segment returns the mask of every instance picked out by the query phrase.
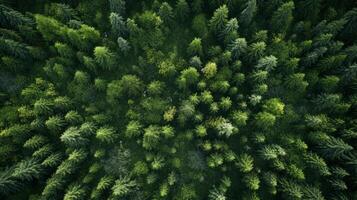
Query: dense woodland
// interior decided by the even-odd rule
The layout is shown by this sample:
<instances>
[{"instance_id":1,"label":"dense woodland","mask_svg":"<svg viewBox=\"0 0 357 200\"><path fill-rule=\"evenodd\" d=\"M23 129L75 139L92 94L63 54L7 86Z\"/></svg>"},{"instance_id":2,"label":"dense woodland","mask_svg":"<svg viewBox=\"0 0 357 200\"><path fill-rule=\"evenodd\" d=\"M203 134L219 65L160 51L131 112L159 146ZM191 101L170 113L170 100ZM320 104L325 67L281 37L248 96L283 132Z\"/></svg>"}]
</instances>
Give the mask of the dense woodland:
<instances>
[{"instance_id":1,"label":"dense woodland","mask_svg":"<svg viewBox=\"0 0 357 200\"><path fill-rule=\"evenodd\" d=\"M132 0L0 0L0 199L9 200L212 200L357 200L357 0Z\"/></svg>"}]
</instances>

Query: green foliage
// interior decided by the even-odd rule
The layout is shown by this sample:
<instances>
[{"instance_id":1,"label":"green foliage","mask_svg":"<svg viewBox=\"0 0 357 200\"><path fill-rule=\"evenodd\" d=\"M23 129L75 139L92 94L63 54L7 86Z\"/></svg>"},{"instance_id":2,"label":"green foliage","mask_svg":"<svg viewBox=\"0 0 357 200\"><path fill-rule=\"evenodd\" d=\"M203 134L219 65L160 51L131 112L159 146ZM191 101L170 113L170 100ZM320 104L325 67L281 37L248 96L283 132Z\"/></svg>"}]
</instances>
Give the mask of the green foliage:
<instances>
[{"instance_id":1,"label":"green foliage","mask_svg":"<svg viewBox=\"0 0 357 200\"><path fill-rule=\"evenodd\" d=\"M159 144L160 136L160 127L151 125L151 126L148 127L144 129L143 143L143 147L146 149L150 149L148 150L155 148Z\"/></svg>"},{"instance_id":2,"label":"green foliage","mask_svg":"<svg viewBox=\"0 0 357 200\"><path fill-rule=\"evenodd\" d=\"M29 139L24 143L23 147L26 148L33 149L37 149L45 144L46 144L47 140L48 139L44 136L40 135L35 135Z\"/></svg>"},{"instance_id":3,"label":"green foliage","mask_svg":"<svg viewBox=\"0 0 357 200\"><path fill-rule=\"evenodd\" d=\"M223 0L127 1L123 0L93 1L3 1L0 7L0 199L46 199L85 200L116 199L191 200L202 199L217 200L240 199L246 200L283 199L323 200L356 199L356 152L357 48L356 44L357 10L355 1L287 0L262 1L252 0Z\"/></svg>"},{"instance_id":4,"label":"green foliage","mask_svg":"<svg viewBox=\"0 0 357 200\"><path fill-rule=\"evenodd\" d=\"M194 17L192 23L192 28L195 33L196 34L200 37L202 38L206 37L208 33L207 20L204 14L199 14Z\"/></svg>"},{"instance_id":5,"label":"green foliage","mask_svg":"<svg viewBox=\"0 0 357 200\"><path fill-rule=\"evenodd\" d=\"M23 160L11 168L5 170L1 172L0 177L0 194L3 195L10 194L8 193L16 191L20 190L23 184L39 178L43 170L43 168L36 159L29 159L27 160Z\"/></svg>"},{"instance_id":6,"label":"green foliage","mask_svg":"<svg viewBox=\"0 0 357 200\"><path fill-rule=\"evenodd\" d=\"M3 27L13 27L17 29L20 29L21 26L32 26L34 22L33 21L32 19L27 16L23 15L22 13L15 10L2 4L0 7L1 24L5 26Z\"/></svg>"},{"instance_id":7,"label":"green foliage","mask_svg":"<svg viewBox=\"0 0 357 200\"><path fill-rule=\"evenodd\" d=\"M259 128L265 129L271 127L275 124L276 118L274 115L267 112L259 112L256 116L255 118L256 124Z\"/></svg>"},{"instance_id":8,"label":"green foliage","mask_svg":"<svg viewBox=\"0 0 357 200\"><path fill-rule=\"evenodd\" d=\"M82 146L88 143L88 139L85 138L83 132L77 128L75 127L69 127L61 136L60 138L63 143L69 146L76 147Z\"/></svg>"},{"instance_id":9,"label":"green foliage","mask_svg":"<svg viewBox=\"0 0 357 200\"><path fill-rule=\"evenodd\" d=\"M186 88L191 85L197 82L199 77L199 74L195 68L191 67L181 71L181 72L180 76L178 80L178 84L180 88Z\"/></svg>"},{"instance_id":10,"label":"green foliage","mask_svg":"<svg viewBox=\"0 0 357 200\"><path fill-rule=\"evenodd\" d=\"M222 121L217 123L216 128L218 131L218 135L223 136L229 137L235 133L236 133L236 130L234 126L227 120L222 120Z\"/></svg>"},{"instance_id":11,"label":"green foliage","mask_svg":"<svg viewBox=\"0 0 357 200\"><path fill-rule=\"evenodd\" d=\"M217 67L216 63L208 62L210 63L207 63L205 67L202 70L202 71L206 78L209 78L207 79L214 77L214 76L217 72Z\"/></svg>"},{"instance_id":12,"label":"green foliage","mask_svg":"<svg viewBox=\"0 0 357 200\"><path fill-rule=\"evenodd\" d=\"M29 130L27 125L23 125L15 124L14 125L8 128L1 131L0 133L0 137L21 137L26 134L27 134Z\"/></svg>"},{"instance_id":13,"label":"green foliage","mask_svg":"<svg viewBox=\"0 0 357 200\"><path fill-rule=\"evenodd\" d=\"M234 111L232 114L232 120L235 124L235 125L239 127L244 126L247 124L248 117L249 117L247 113L246 112L238 111Z\"/></svg>"},{"instance_id":14,"label":"green foliage","mask_svg":"<svg viewBox=\"0 0 357 200\"><path fill-rule=\"evenodd\" d=\"M250 155L243 153L245 154L243 154L238 157L238 161L237 161L236 165L241 172L245 173L250 172L253 168L253 161L254 161L252 157Z\"/></svg>"},{"instance_id":15,"label":"green foliage","mask_svg":"<svg viewBox=\"0 0 357 200\"><path fill-rule=\"evenodd\" d=\"M257 43L252 43L248 48L248 58L250 61L257 60L258 60L263 56L266 49L266 43L264 42L255 42Z\"/></svg>"},{"instance_id":16,"label":"green foliage","mask_svg":"<svg viewBox=\"0 0 357 200\"><path fill-rule=\"evenodd\" d=\"M226 5L222 5L222 6L215 10L215 11L212 17L209 22L209 23L211 30L217 33L218 33L223 30L224 27L228 20L228 13L229 11L227 6Z\"/></svg>"},{"instance_id":17,"label":"green foliage","mask_svg":"<svg viewBox=\"0 0 357 200\"><path fill-rule=\"evenodd\" d=\"M64 116L66 122L70 124L74 124L73 125L81 123L83 120L82 116L77 112L75 111L69 111L65 116L65 118Z\"/></svg>"},{"instance_id":18,"label":"green foliage","mask_svg":"<svg viewBox=\"0 0 357 200\"><path fill-rule=\"evenodd\" d=\"M304 197L304 199L311 200L315 199L316 200L323 200L325 199L321 192L318 188L309 186L305 186L303 189Z\"/></svg>"},{"instance_id":19,"label":"green foliage","mask_svg":"<svg viewBox=\"0 0 357 200\"><path fill-rule=\"evenodd\" d=\"M247 51L247 43L245 38L238 38L233 41L232 42L229 46L229 49L232 53L234 58L238 58L241 55Z\"/></svg>"},{"instance_id":20,"label":"green foliage","mask_svg":"<svg viewBox=\"0 0 357 200\"><path fill-rule=\"evenodd\" d=\"M95 61L104 69L112 70L113 69L114 61L115 58L113 53L106 47L102 46L97 46L99 47L95 47L94 52Z\"/></svg>"},{"instance_id":21,"label":"green foliage","mask_svg":"<svg viewBox=\"0 0 357 200\"><path fill-rule=\"evenodd\" d=\"M284 194L286 194L287 198L296 199L301 199L303 196L303 192L301 186L294 182L290 180L283 179L280 181L281 187L281 189Z\"/></svg>"},{"instance_id":22,"label":"green foliage","mask_svg":"<svg viewBox=\"0 0 357 200\"><path fill-rule=\"evenodd\" d=\"M194 39L193 39L191 43L189 45L187 50L190 55L202 55L203 53L201 42L201 39L200 38L196 38Z\"/></svg>"},{"instance_id":23,"label":"green foliage","mask_svg":"<svg viewBox=\"0 0 357 200\"><path fill-rule=\"evenodd\" d=\"M55 153L57 154L52 154L47 157L41 164L46 167L50 167L52 168L57 166L61 163L63 156L61 153Z\"/></svg>"},{"instance_id":24,"label":"green foliage","mask_svg":"<svg viewBox=\"0 0 357 200\"><path fill-rule=\"evenodd\" d=\"M320 147L323 154L326 158L334 159L344 157L342 156L348 155L346 154L354 149L354 148L348 144L343 141L342 139L339 139L332 137L327 140L323 142L322 143Z\"/></svg>"},{"instance_id":25,"label":"green foliage","mask_svg":"<svg viewBox=\"0 0 357 200\"><path fill-rule=\"evenodd\" d=\"M198 137L203 137L207 135L207 131L205 127L202 125L198 125L195 130L196 133Z\"/></svg>"},{"instance_id":26,"label":"green foliage","mask_svg":"<svg viewBox=\"0 0 357 200\"><path fill-rule=\"evenodd\" d=\"M258 69L261 69L269 72L273 70L277 65L277 58L274 56L265 56L267 57L262 57L264 58L259 59L258 63L255 67Z\"/></svg>"},{"instance_id":27,"label":"green foliage","mask_svg":"<svg viewBox=\"0 0 357 200\"><path fill-rule=\"evenodd\" d=\"M260 151L260 157L261 155L262 159L267 160L277 159L279 155L280 156L284 156L286 155L286 151L281 147L278 145L274 145L274 144L272 145L267 145L263 147Z\"/></svg>"},{"instance_id":28,"label":"green foliage","mask_svg":"<svg viewBox=\"0 0 357 200\"><path fill-rule=\"evenodd\" d=\"M35 102L34 106L34 110L35 114L40 115L46 115L51 113L53 109L53 102L50 101L45 99L39 99L39 100Z\"/></svg>"},{"instance_id":29,"label":"green foliage","mask_svg":"<svg viewBox=\"0 0 357 200\"><path fill-rule=\"evenodd\" d=\"M64 125L64 121L61 117L57 116L52 116L54 117L51 117L47 120L46 120L45 124L48 129L53 132L57 132L60 131L65 124Z\"/></svg>"},{"instance_id":30,"label":"green foliage","mask_svg":"<svg viewBox=\"0 0 357 200\"><path fill-rule=\"evenodd\" d=\"M268 112L276 116L282 116L280 115L284 114L284 109L285 105L278 99L276 98L271 99L267 100L263 106L263 110L266 112Z\"/></svg>"},{"instance_id":31,"label":"green foliage","mask_svg":"<svg viewBox=\"0 0 357 200\"><path fill-rule=\"evenodd\" d=\"M274 32L277 33L286 33L293 19L293 17L292 13L295 7L293 1L289 1L289 2L282 4L274 13L272 17L271 23L271 27Z\"/></svg>"},{"instance_id":32,"label":"green foliage","mask_svg":"<svg viewBox=\"0 0 357 200\"><path fill-rule=\"evenodd\" d=\"M131 192L131 190L135 189L136 185L135 181L130 180L130 178L128 177L124 177L115 181L115 182L112 188L112 193L114 197L122 197L126 195Z\"/></svg>"},{"instance_id":33,"label":"green foliage","mask_svg":"<svg viewBox=\"0 0 357 200\"><path fill-rule=\"evenodd\" d=\"M112 187L110 186L113 185L115 180L114 179L113 177L109 176L105 176L101 178L98 183L96 189L99 191L103 191L108 189Z\"/></svg>"},{"instance_id":34,"label":"green foliage","mask_svg":"<svg viewBox=\"0 0 357 200\"><path fill-rule=\"evenodd\" d=\"M0 41L0 52L16 57L20 59L31 59L31 56L28 49L26 45L23 44L16 41L5 39Z\"/></svg>"},{"instance_id":35,"label":"green foliage","mask_svg":"<svg viewBox=\"0 0 357 200\"><path fill-rule=\"evenodd\" d=\"M85 189L80 185L70 185L64 197L64 200L80 200L85 198Z\"/></svg>"},{"instance_id":36,"label":"green foliage","mask_svg":"<svg viewBox=\"0 0 357 200\"><path fill-rule=\"evenodd\" d=\"M137 76L133 75L125 75L119 80L115 80L108 84L107 91L107 97L109 101L113 101L119 98L124 97L134 97L140 95L141 91L143 90L142 85L143 85L141 81Z\"/></svg>"},{"instance_id":37,"label":"green foliage","mask_svg":"<svg viewBox=\"0 0 357 200\"><path fill-rule=\"evenodd\" d=\"M36 178L37 179L41 173L42 168L40 164L35 160L26 160L22 161L16 165L11 176L22 181L30 181Z\"/></svg>"},{"instance_id":38,"label":"green foliage","mask_svg":"<svg viewBox=\"0 0 357 200\"><path fill-rule=\"evenodd\" d=\"M309 167L310 167L315 170L316 170L323 176L329 175L331 174L328 167L327 166L326 162L316 154L310 153L311 154L307 154L305 159Z\"/></svg>"},{"instance_id":39,"label":"green foliage","mask_svg":"<svg viewBox=\"0 0 357 200\"><path fill-rule=\"evenodd\" d=\"M159 10L158 14L163 21L167 23L171 23L174 15L173 10L173 9L167 2L163 2L160 7Z\"/></svg>"},{"instance_id":40,"label":"green foliage","mask_svg":"<svg viewBox=\"0 0 357 200\"><path fill-rule=\"evenodd\" d=\"M37 14L35 17L37 25L37 28L46 40L51 41L58 40L62 40L65 38L67 27L63 26L56 20L52 18Z\"/></svg>"},{"instance_id":41,"label":"green foliage","mask_svg":"<svg viewBox=\"0 0 357 200\"><path fill-rule=\"evenodd\" d=\"M142 131L142 124L141 126L140 122L136 121L130 121L127 126L126 128L125 135L126 137L131 138L136 137L141 135Z\"/></svg>"},{"instance_id":42,"label":"green foliage","mask_svg":"<svg viewBox=\"0 0 357 200\"><path fill-rule=\"evenodd\" d=\"M112 143L114 142L116 137L117 137L115 132L114 128L108 127L102 127L98 129L96 133L96 137L100 142L107 143Z\"/></svg>"},{"instance_id":43,"label":"green foliage","mask_svg":"<svg viewBox=\"0 0 357 200\"><path fill-rule=\"evenodd\" d=\"M247 174L249 175L245 175L244 180L244 182L247 188L250 190L255 191L253 190L258 190L260 186L260 181L257 175L255 174Z\"/></svg>"},{"instance_id":44,"label":"green foliage","mask_svg":"<svg viewBox=\"0 0 357 200\"><path fill-rule=\"evenodd\" d=\"M244 25L249 25L252 21L256 13L257 8L256 1L257 0L251 0L247 1L244 9L241 13L239 19Z\"/></svg>"},{"instance_id":45,"label":"green foliage","mask_svg":"<svg viewBox=\"0 0 357 200\"><path fill-rule=\"evenodd\" d=\"M109 17L111 26L112 27L112 31L115 36L121 36L125 34L126 32L126 25L124 20L123 17L116 13L114 13L112 12Z\"/></svg>"}]
</instances>

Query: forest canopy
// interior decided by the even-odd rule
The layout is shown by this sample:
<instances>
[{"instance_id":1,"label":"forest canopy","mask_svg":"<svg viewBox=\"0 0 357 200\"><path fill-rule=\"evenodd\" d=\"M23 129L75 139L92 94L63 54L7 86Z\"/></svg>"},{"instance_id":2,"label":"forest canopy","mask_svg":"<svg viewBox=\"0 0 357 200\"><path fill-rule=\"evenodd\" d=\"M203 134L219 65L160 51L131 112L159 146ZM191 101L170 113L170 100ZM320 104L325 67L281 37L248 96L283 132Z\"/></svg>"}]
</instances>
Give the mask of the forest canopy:
<instances>
[{"instance_id":1,"label":"forest canopy","mask_svg":"<svg viewBox=\"0 0 357 200\"><path fill-rule=\"evenodd\" d=\"M201 200L357 200L357 0L150 0L140 1L116 0L0 0L0 199L9 200Z\"/></svg>"}]
</instances>

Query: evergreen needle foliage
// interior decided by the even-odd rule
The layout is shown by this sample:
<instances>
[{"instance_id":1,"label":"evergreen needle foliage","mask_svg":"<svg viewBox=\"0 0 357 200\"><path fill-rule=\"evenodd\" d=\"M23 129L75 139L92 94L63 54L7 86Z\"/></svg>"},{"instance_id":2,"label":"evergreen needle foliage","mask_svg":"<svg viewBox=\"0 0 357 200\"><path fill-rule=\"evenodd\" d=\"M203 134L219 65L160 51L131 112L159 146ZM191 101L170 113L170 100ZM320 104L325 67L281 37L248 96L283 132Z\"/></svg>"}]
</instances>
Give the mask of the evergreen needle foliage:
<instances>
[{"instance_id":1,"label":"evergreen needle foliage","mask_svg":"<svg viewBox=\"0 0 357 200\"><path fill-rule=\"evenodd\" d=\"M181 200L342 200L357 199L357 1L353 0L151 0L140 1L118 0L78 0L66 1L44 0L0 0L0 200L11 200Z\"/></svg>"}]
</instances>

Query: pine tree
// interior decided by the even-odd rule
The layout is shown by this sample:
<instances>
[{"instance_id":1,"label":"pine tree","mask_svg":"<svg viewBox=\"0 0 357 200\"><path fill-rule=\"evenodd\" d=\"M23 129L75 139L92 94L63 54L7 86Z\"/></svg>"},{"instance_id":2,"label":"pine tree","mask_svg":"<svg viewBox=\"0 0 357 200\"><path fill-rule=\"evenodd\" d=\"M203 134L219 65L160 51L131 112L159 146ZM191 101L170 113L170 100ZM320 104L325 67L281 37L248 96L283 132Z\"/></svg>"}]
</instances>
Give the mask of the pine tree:
<instances>
[{"instance_id":1,"label":"pine tree","mask_svg":"<svg viewBox=\"0 0 357 200\"><path fill-rule=\"evenodd\" d=\"M50 167L52 168L57 166L63 161L63 157L62 153L54 153L56 154L52 154L47 157L41 164L42 165L46 167Z\"/></svg>"},{"instance_id":2,"label":"pine tree","mask_svg":"<svg viewBox=\"0 0 357 200\"><path fill-rule=\"evenodd\" d=\"M95 60L99 65L101 67L104 69L112 70L113 69L114 61L115 58L113 53L106 47L102 46L99 46L95 48L94 51Z\"/></svg>"},{"instance_id":3,"label":"pine tree","mask_svg":"<svg viewBox=\"0 0 357 200\"><path fill-rule=\"evenodd\" d=\"M318 188L309 186L307 186L303 187L303 189L304 199L309 200L323 200L325 199L321 192Z\"/></svg>"},{"instance_id":4,"label":"pine tree","mask_svg":"<svg viewBox=\"0 0 357 200\"><path fill-rule=\"evenodd\" d=\"M321 150L324 156L325 157L331 159L337 159L341 158L354 149L353 147L346 143L341 139L331 137L327 140L322 142L320 146L319 147Z\"/></svg>"},{"instance_id":5,"label":"pine tree","mask_svg":"<svg viewBox=\"0 0 357 200\"><path fill-rule=\"evenodd\" d=\"M126 128L125 135L126 137L131 138L136 137L141 135L142 131L142 124L141 126L140 122L136 121L130 121L127 126Z\"/></svg>"},{"instance_id":6,"label":"pine tree","mask_svg":"<svg viewBox=\"0 0 357 200\"><path fill-rule=\"evenodd\" d=\"M57 116L53 116L48 118L45 123L47 128L51 131L57 133L55 132L59 132L62 129L65 124L64 120L61 117Z\"/></svg>"},{"instance_id":7,"label":"pine tree","mask_svg":"<svg viewBox=\"0 0 357 200\"><path fill-rule=\"evenodd\" d=\"M19 182L12 178L12 169L4 169L0 174L0 194L2 195L6 195L10 193L11 192L19 190L21 187L21 182Z\"/></svg>"},{"instance_id":8,"label":"pine tree","mask_svg":"<svg viewBox=\"0 0 357 200\"><path fill-rule=\"evenodd\" d=\"M331 174L328 167L327 166L326 162L316 154L311 153L306 155L305 159L309 167L310 167L315 170L316 170L323 176L329 175Z\"/></svg>"},{"instance_id":9,"label":"pine tree","mask_svg":"<svg viewBox=\"0 0 357 200\"><path fill-rule=\"evenodd\" d=\"M247 113L246 112L238 111L234 111L232 114L232 121L237 127L241 127L246 125L247 123L248 117L249 117Z\"/></svg>"},{"instance_id":10,"label":"pine tree","mask_svg":"<svg viewBox=\"0 0 357 200\"><path fill-rule=\"evenodd\" d=\"M83 133L76 127L69 127L61 136L60 138L63 143L71 147L78 147L83 146L89 142L89 140L83 136Z\"/></svg>"},{"instance_id":11,"label":"pine tree","mask_svg":"<svg viewBox=\"0 0 357 200\"><path fill-rule=\"evenodd\" d=\"M7 39L4 39L0 41L0 52L23 60L31 60L32 56L31 56L27 46L25 44L19 43L19 42Z\"/></svg>"},{"instance_id":12,"label":"pine tree","mask_svg":"<svg viewBox=\"0 0 357 200\"><path fill-rule=\"evenodd\" d=\"M157 126L152 126L152 125L147 128L145 128L144 133L143 142L143 146L144 148L149 150L154 148L157 147L158 144L160 139L160 128Z\"/></svg>"},{"instance_id":13,"label":"pine tree","mask_svg":"<svg viewBox=\"0 0 357 200\"><path fill-rule=\"evenodd\" d=\"M226 200L226 197L224 193L215 188L212 191L211 189L209 194L208 197L210 200Z\"/></svg>"},{"instance_id":14,"label":"pine tree","mask_svg":"<svg viewBox=\"0 0 357 200\"><path fill-rule=\"evenodd\" d=\"M284 34L287 32L290 25L293 19L292 13L295 7L293 0L283 4L275 11L271 20L271 26L272 30L276 33L280 33Z\"/></svg>"},{"instance_id":15,"label":"pine tree","mask_svg":"<svg viewBox=\"0 0 357 200\"><path fill-rule=\"evenodd\" d=\"M30 27L34 25L34 21L30 18L17 11L10 8L4 5L0 5L0 18L1 18L0 22L3 27L11 28L20 29L21 26L28 26Z\"/></svg>"},{"instance_id":16,"label":"pine tree","mask_svg":"<svg viewBox=\"0 0 357 200\"><path fill-rule=\"evenodd\" d=\"M188 48L187 50L190 55L202 55L203 53L201 42L201 39L200 38L197 38L193 39L191 43L190 43Z\"/></svg>"},{"instance_id":17,"label":"pine tree","mask_svg":"<svg viewBox=\"0 0 357 200\"><path fill-rule=\"evenodd\" d=\"M117 42L119 48L121 52L123 52L125 55L130 51L131 47L128 41L121 37L118 37Z\"/></svg>"},{"instance_id":18,"label":"pine tree","mask_svg":"<svg viewBox=\"0 0 357 200\"><path fill-rule=\"evenodd\" d=\"M96 138L100 141L104 143L112 143L114 142L116 137L117 137L115 133L115 129L110 127L102 127L98 129L96 133Z\"/></svg>"},{"instance_id":19,"label":"pine tree","mask_svg":"<svg viewBox=\"0 0 357 200\"><path fill-rule=\"evenodd\" d=\"M33 149L33 150L37 149L42 146L48 142L48 140L45 136L41 135L35 135L29 139L24 143L23 147L26 148Z\"/></svg>"},{"instance_id":20,"label":"pine tree","mask_svg":"<svg viewBox=\"0 0 357 200\"><path fill-rule=\"evenodd\" d=\"M83 119L81 115L76 111L72 111L74 110L70 111L66 114L64 118L65 118L65 120L68 124L75 125L80 123L83 122Z\"/></svg>"},{"instance_id":21,"label":"pine tree","mask_svg":"<svg viewBox=\"0 0 357 200\"><path fill-rule=\"evenodd\" d=\"M247 40L246 42L245 38L238 38L236 39L229 45L229 49L232 53L233 54L233 58L237 58L241 55L245 53L247 50Z\"/></svg>"},{"instance_id":22,"label":"pine tree","mask_svg":"<svg viewBox=\"0 0 357 200\"><path fill-rule=\"evenodd\" d=\"M252 173L253 174L249 174L245 175L243 180L245 184L248 189L254 191L259 189L260 187L260 180L258 176L256 174Z\"/></svg>"},{"instance_id":23,"label":"pine tree","mask_svg":"<svg viewBox=\"0 0 357 200\"><path fill-rule=\"evenodd\" d=\"M133 75L125 75L119 80L115 80L108 84L107 91L107 96L109 101L112 101L118 98L126 96L133 97L138 96L141 92L143 90L142 85L143 85L141 81L137 76Z\"/></svg>"},{"instance_id":24,"label":"pine tree","mask_svg":"<svg viewBox=\"0 0 357 200\"><path fill-rule=\"evenodd\" d=\"M241 172L246 173L247 173L253 170L253 161L254 161L252 157L248 154L244 154L246 153L243 154L238 157L238 159L236 165Z\"/></svg>"},{"instance_id":25,"label":"pine tree","mask_svg":"<svg viewBox=\"0 0 357 200\"><path fill-rule=\"evenodd\" d=\"M207 79L212 78L214 77L217 72L217 67L216 63L210 62L209 63L208 62L202 70L203 73Z\"/></svg>"},{"instance_id":26,"label":"pine tree","mask_svg":"<svg viewBox=\"0 0 357 200\"><path fill-rule=\"evenodd\" d=\"M216 33L218 33L223 30L228 20L228 7L225 5L223 5L217 9L214 13L212 17L209 22L209 23L211 30L215 32Z\"/></svg>"},{"instance_id":27,"label":"pine tree","mask_svg":"<svg viewBox=\"0 0 357 200\"><path fill-rule=\"evenodd\" d=\"M259 59L258 63L255 67L258 69L261 69L269 72L273 70L274 70L274 69L277 65L277 59L276 57L271 55L272 56L267 56L260 59Z\"/></svg>"},{"instance_id":28,"label":"pine tree","mask_svg":"<svg viewBox=\"0 0 357 200\"><path fill-rule=\"evenodd\" d=\"M353 8L344 15L344 19L348 22L347 23L345 26L344 33L348 35L354 35L353 29L354 31L357 25L357 9L355 8Z\"/></svg>"},{"instance_id":29,"label":"pine tree","mask_svg":"<svg viewBox=\"0 0 357 200\"><path fill-rule=\"evenodd\" d=\"M13 171L12 173L12 177L20 181L30 181L34 179L38 179L41 174L41 172L43 169L41 165L35 160L23 160L15 166Z\"/></svg>"},{"instance_id":30,"label":"pine tree","mask_svg":"<svg viewBox=\"0 0 357 200\"><path fill-rule=\"evenodd\" d=\"M165 2L163 2L160 7L159 10L158 14L163 21L168 24L172 23L173 18L174 16L173 9L170 5L169 3Z\"/></svg>"},{"instance_id":31,"label":"pine tree","mask_svg":"<svg viewBox=\"0 0 357 200\"><path fill-rule=\"evenodd\" d=\"M113 196L118 198L119 197L123 197L134 190L136 186L136 182L132 180L131 181L129 177L122 177L124 178L117 179L115 182L115 183L112 188L112 194Z\"/></svg>"},{"instance_id":32,"label":"pine tree","mask_svg":"<svg viewBox=\"0 0 357 200\"><path fill-rule=\"evenodd\" d=\"M68 177L69 176L73 174L78 168L83 161L87 158L87 153L82 149L77 149L75 150L69 154L68 158L61 163L58 167L56 171L52 176L52 177L48 179L46 185L43 190L42 193L42 197L46 199L48 199L52 198L57 195L59 191L64 190L65 184L67 183Z\"/></svg>"},{"instance_id":33,"label":"pine tree","mask_svg":"<svg viewBox=\"0 0 357 200\"><path fill-rule=\"evenodd\" d=\"M111 12L113 12L117 13L121 15L124 15L126 10L126 2L123 0L109 0L109 7Z\"/></svg>"},{"instance_id":34,"label":"pine tree","mask_svg":"<svg viewBox=\"0 0 357 200\"><path fill-rule=\"evenodd\" d=\"M185 1L187 0L177 0L175 11L176 17L180 20L182 21L187 18L190 11L190 8L187 2Z\"/></svg>"},{"instance_id":35,"label":"pine tree","mask_svg":"<svg viewBox=\"0 0 357 200\"><path fill-rule=\"evenodd\" d=\"M180 88L186 88L193 84L197 82L199 77L199 74L196 68L191 67L186 69L185 69L181 71L181 74L177 81Z\"/></svg>"},{"instance_id":36,"label":"pine tree","mask_svg":"<svg viewBox=\"0 0 357 200\"><path fill-rule=\"evenodd\" d=\"M33 159L28 159L30 160L24 160L18 163L14 166L1 172L0 177L0 194L4 194L5 195L10 193L11 192L17 191L22 187L24 182L28 182L39 178L43 169L41 165L37 161Z\"/></svg>"},{"instance_id":37,"label":"pine tree","mask_svg":"<svg viewBox=\"0 0 357 200\"><path fill-rule=\"evenodd\" d=\"M277 98L273 98L268 100L264 103L263 108L264 111L272 114L276 116L282 116L280 115L284 114L284 109L285 105Z\"/></svg>"},{"instance_id":38,"label":"pine tree","mask_svg":"<svg viewBox=\"0 0 357 200\"><path fill-rule=\"evenodd\" d=\"M282 192L289 198L296 199L301 199L303 196L303 192L301 186L294 182L290 180L285 179L281 179L280 182Z\"/></svg>"},{"instance_id":39,"label":"pine tree","mask_svg":"<svg viewBox=\"0 0 357 200\"><path fill-rule=\"evenodd\" d=\"M240 14L239 20L241 21L243 25L248 26L252 21L256 13L257 8L256 1L257 0L248 0L246 4L244 9Z\"/></svg>"},{"instance_id":40,"label":"pine tree","mask_svg":"<svg viewBox=\"0 0 357 200\"><path fill-rule=\"evenodd\" d=\"M80 185L78 184L76 185L74 184L70 186L69 187L65 195L64 196L64 200L80 200L85 199L85 192L86 192L84 188Z\"/></svg>"},{"instance_id":41,"label":"pine tree","mask_svg":"<svg viewBox=\"0 0 357 200\"><path fill-rule=\"evenodd\" d=\"M277 159L279 155L280 156L285 156L286 154L286 152L281 146L273 144L271 145L267 145L265 146L259 151L262 158L262 159L266 160L270 160Z\"/></svg>"},{"instance_id":42,"label":"pine tree","mask_svg":"<svg viewBox=\"0 0 357 200\"><path fill-rule=\"evenodd\" d=\"M65 23L72 19L78 19L76 10L71 8L70 6L66 4L56 3L51 3L48 9L47 10L48 14L55 17L58 20L64 23Z\"/></svg>"},{"instance_id":43,"label":"pine tree","mask_svg":"<svg viewBox=\"0 0 357 200\"><path fill-rule=\"evenodd\" d=\"M265 42L255 42L257 43L253 43L249 46L248 50L247 54L248 52L248 59L251 61L260 59L264 54L266 47L266 46Z\"/></svg>"},{"instance_id":44,"label":"pine tree","mask_svg":"<svg viewBox=\"0 0 357 200\"><path fill-rule=\"evenodd\" d=\"M256 115L255 119L256 123L256 125L259 127L263 129L271 127L275 124L276 118L275 116L267 112L260 112Z\"/></svg>"},{"instance_id":45,"label":"pine tree","mask_svg":"<svg viewBox=\"0 0 357 200\"><path fill-rule=\"evenodd\" d=\"M127 29L126 24L123 18L123 17L116 13L111 12L110 17L109 17L112 30L113 35L117 37L122 36L127 32Z\"/></svg>"}]
</instances>

